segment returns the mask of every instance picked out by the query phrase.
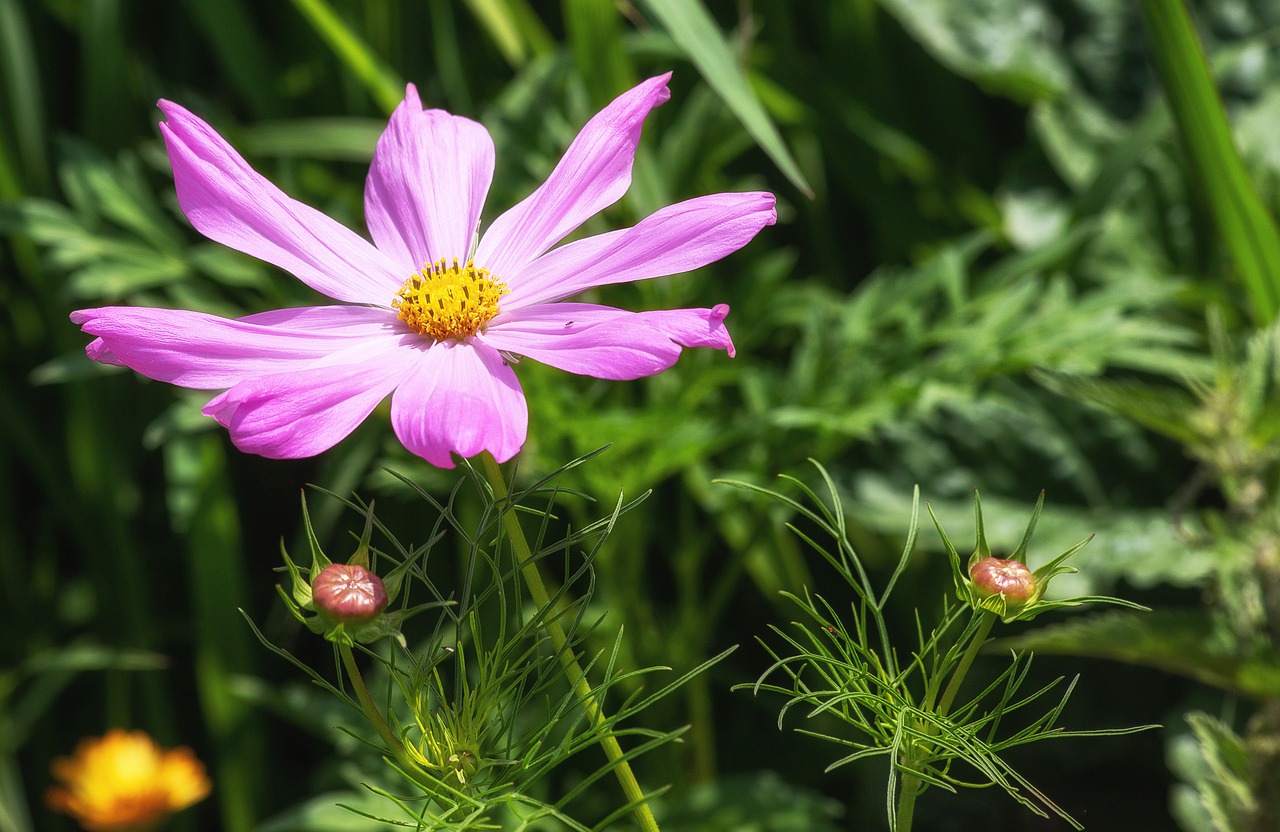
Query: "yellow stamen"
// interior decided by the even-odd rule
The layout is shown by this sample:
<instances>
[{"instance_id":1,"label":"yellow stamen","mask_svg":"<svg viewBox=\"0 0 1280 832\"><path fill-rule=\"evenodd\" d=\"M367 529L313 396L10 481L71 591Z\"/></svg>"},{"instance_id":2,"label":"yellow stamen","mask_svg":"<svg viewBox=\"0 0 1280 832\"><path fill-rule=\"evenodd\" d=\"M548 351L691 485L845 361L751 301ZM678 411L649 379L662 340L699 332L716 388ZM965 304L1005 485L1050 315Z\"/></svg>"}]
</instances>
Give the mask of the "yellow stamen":
<instances>
[{"instance_id":1,"label":"yellow stamen","mask_svg":"<svg viewBox=\"0 0 1280 832\"><path fill-rule=\"evenodd\" d=\"M506 284L494 278L487 269L477 268L472 260L461 266L455 257L448 267L444 258L408 278L392 302L401 319L414 331L438 341L466 338L476 334L498 313L498 300L509 292Z\"/></svg>"}]
</instances>

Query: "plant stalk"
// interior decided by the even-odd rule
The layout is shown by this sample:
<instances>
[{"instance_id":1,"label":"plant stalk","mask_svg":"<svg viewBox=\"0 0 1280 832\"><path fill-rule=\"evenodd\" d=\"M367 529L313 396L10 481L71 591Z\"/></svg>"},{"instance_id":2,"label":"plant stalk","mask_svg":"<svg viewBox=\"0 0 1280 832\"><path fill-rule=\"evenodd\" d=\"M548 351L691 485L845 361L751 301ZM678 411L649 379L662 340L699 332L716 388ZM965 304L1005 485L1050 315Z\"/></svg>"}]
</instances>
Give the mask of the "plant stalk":
<instances>
[{"instance_id":1,"label":"plant stalk","mask_svg":"<svg viewBox=\"0 0 1280 832\"><path fill-rule=\"evenodd\" d=\"M921 792L921 781L913 774L904 774L901 783L896 815L896 821L892 832L910 832L913 821L914 807L916 798Z\"/></svg>"},{"instance_id":2,"label":"plant stalk","mask_svg":"<svg viewBox=\"0 0 1280 832\"><path fill-rule=\"evenodd\" d=\"M629 765L614 734L607 726L607 720L585 675L572 651L568 648L566 635L558 620L549 617L545 625L567 680L581 701L590 723L604 728L604 736L601 742L607 757L615 766L614 771L627 798L634 805L633 813L644 832L659 832L658 824L645 800L645 796ZM550 610L551 601L513 506L502 512L502 518L523 578L538 609ZM508 499L509 493L501 467L487 450L480 455L487 479L497 500L502 501Z\"/></svg>"},{"instance_id":3,"label":"plant stalk","mask_svg":"<svg viewBox=\"0 0 1280 832\"><path fill-rule=\"evenodd\" d=\"M402 744L385 721L369 693L357 666L351 648L344 644L338 644L339 652L345 669L368 721L372 724L375 730L390 752L400 761L409 765L409 771L417 771L418 766L410 760Z\"/></svg>"},{"instance_id":4,"label":"plant stalk","mask_svg":"<svg viewBox=\"0 0 1280 832\"><path fill-rule=\"evenodd\" d=\"M1211 67L1199 39L1186 0L1143 0L1138 4L1146 24L1153 58L1167 93L1170 108L1187 151L1188 164L1201 186L1211 215L1243 283L1256 322L1264 326L1275 320L1280 306L1280 230L1267 209L1240 156Z\"/></svg>"},{"instance_id":5,"label":"plant stalk","mask_svg":"<svg viewBox=\"0 0 1280 832\"><path fill-rule=\"evenodd\" d=\"M989 612L983 612L984 617L978 629L952 675L947 687L944 692L937 711L938 716L945 716L954 700L971 665L984 644L997 618L996 614Z\"/></svg>"},{"instance_id":6,"label":"plant stalk","mask_svg":"<svg viewBox=\"0 0 1280 832\"><path fill-rule=\"evenodd\" d=\"M943 693L936 712L939 717L945 716L953 703L974 660L984 644L997 618L995 614L984 611L982 619L969 644L953 672ZM913 774L904 773L901 782L893 832L910 832L912 826L916 797L925 790L923 782Z\"/></svg>"}]
</instances>

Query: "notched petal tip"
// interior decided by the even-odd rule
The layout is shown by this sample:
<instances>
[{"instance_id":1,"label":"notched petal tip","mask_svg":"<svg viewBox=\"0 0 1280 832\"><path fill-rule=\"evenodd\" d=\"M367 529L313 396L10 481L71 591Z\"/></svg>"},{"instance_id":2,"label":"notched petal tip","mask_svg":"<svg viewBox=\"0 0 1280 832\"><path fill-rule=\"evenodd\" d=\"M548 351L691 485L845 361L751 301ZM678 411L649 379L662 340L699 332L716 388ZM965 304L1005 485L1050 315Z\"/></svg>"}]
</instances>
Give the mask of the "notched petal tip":
<instances>
[{"instance_id":1,"label":"notched petal tip","mask_svg":"<svg viewBox=\"0 0 1280 832\"><path fill-rule=\"evenodd\" d=\"M729 305L722 303L712 307L708 316L708 322L712 333L722 336L722 342L718 344L709 344L713 346L719 346L725 350L728 357L732 358L736 357L736 349L724 323L730 311Z\"/></svg>"},{"instance_id":2,"label":"notched petal tip","mask_svg":"<svg viewBox=\"0 0 1280 832\"><path fill-rule=\"evenodd\" d=\"M123 361L118 358L106 344L102 338L98 338L86 345L85 352L87 357L94 361L99 363L117 366L127 366Z\"/></svg>"},{"instance_id":3,"label":"notched petal tip","mask_svg":"<svg viewBox=\"0 0 1280 832\"><path fill-rule=\"evenodd\" d=\"M771 226L775 224L777 219L776 196L769 192L758 192L767 206L769 214L769 219L763 224L766 226Z\"/></svg>"},{"instance_id":4,"label":"notched petal tip","mask_svg":"<svg viewBox=\"0 0 1280 832\"><path fill-rule=\"evenodd\" d=\"M406 90L404 98L400 106L415 111L420 111L424 109L419 93L415 84L409 81L406 85Z\"/></svg>"},{"instance_id":5,"label":"notched petal tip","mask_svg":"<svg viewBox=\"0 0 1280 832\"><path fill-rule=\"evenodd\" d=\"M673 74L670 70L668 72L652 77L643 82L638 86L645 86L647 85L655 87L654 91L654 95L657 100L652 106L656 107L667 102L671 98L671 94L668 84Z\"/></svg>"}]
</instances>

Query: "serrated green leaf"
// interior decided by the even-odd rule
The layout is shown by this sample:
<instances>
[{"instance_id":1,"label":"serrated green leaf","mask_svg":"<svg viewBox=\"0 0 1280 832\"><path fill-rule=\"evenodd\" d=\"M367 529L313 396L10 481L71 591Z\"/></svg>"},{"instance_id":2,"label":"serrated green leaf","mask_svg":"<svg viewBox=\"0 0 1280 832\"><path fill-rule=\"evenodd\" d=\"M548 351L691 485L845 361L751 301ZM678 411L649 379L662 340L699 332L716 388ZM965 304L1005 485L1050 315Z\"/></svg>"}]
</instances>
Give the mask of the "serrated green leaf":
<instances>
[{"instance_id":1,"label":"serrated green leaf","mask_svg":"<svg viewBox=\"0 0 1280 832\"><path fill-rule=\"evenodd\" d=\"M1101 657L1160 669L1243 695L1263 699L1280 695L1280 658L1268 651L1251 651L1237 644L1207 610L1163 611L1141 614L1124 612L1108 613L1038 629L1019 636L995 640L993 649L1029 650L1039 653Z\"/></svg>"},{"instance_id":2,"label":"serrated green leaf","mask_svg":"<svg viewBox=\"0 0 1280 832\"><path fill-rule=\"evenodd\" d=\"M1198 445L1203 438L1193 425L1192 416L1201 406L1192 396L1180 389L1167 386L1158 386L1134 379L1104 379L1041 371L1033 374L1035 379L1049 389L1075 400L1087 402L1123 416L1185 445Z\"/></svg>"}]
</instances>

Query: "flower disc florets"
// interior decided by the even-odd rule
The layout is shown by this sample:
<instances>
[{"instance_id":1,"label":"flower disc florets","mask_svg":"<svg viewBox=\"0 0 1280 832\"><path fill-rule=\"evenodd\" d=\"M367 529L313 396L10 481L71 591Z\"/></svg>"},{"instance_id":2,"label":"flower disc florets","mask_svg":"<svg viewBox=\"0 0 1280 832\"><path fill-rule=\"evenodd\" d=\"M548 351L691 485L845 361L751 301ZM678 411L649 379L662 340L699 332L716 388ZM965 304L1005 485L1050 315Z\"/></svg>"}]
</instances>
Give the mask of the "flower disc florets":
<instances>
[{"instance_id":1,"label":"flower disc florets","mask_svg":"<svg viewBox=\"0 0 1280 832\"><path fill-rule=\"evenodd\" d=\"M494 278L487 269L477 267L471 259L461 266L456 257L449 266L443 258L407 279L391 304L402 321L415 331L436 341L467 338L474 335L498 313L498 300L509 292L506 284Z\"/></svg>"},{"instance_id":2,"label":"flower disc florets","mask_svg":"<svg viewBox=\"0 0 1280 832\"><path fill-rule=\"evenodd\" d=\"M388 595L381 578L361 565L333 563L324 568L312 581L312 597L317 610L338 621L354 623L362 623L375 619L388 605Z\"/></svg>"}]
</instances>

